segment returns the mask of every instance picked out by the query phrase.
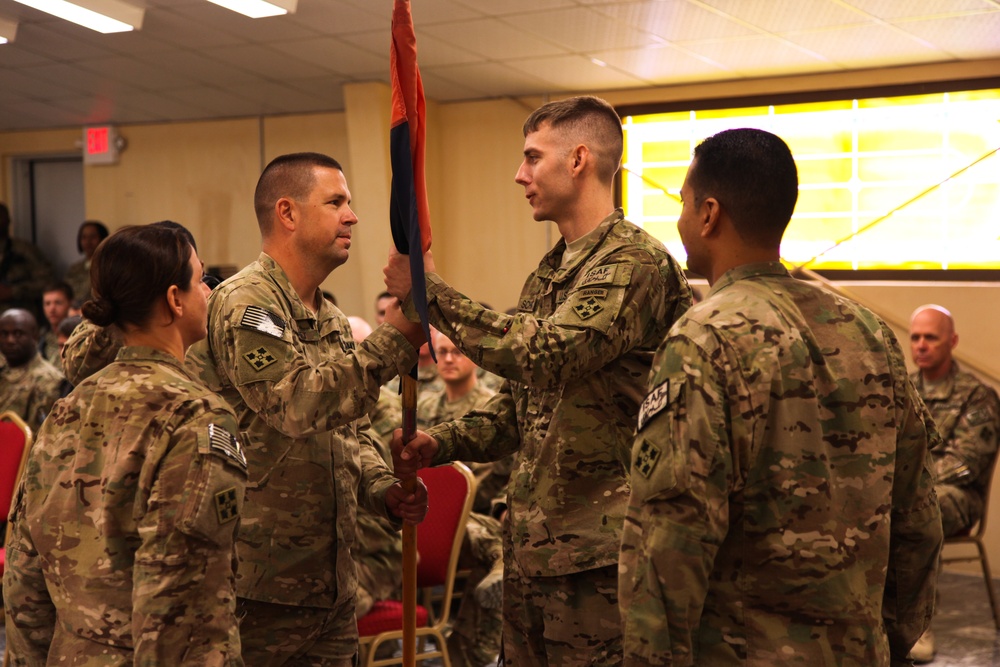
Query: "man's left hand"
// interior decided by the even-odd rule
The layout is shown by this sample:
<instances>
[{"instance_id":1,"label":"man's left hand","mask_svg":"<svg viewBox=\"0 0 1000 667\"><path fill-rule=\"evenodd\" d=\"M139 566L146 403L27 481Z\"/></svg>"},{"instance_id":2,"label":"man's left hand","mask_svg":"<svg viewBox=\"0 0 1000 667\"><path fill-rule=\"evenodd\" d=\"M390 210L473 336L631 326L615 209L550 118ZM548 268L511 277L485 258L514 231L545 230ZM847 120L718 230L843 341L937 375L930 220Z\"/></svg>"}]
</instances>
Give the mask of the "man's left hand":
<instances>
[{"instance_id":1,"label":"man's left hand","mask_svg":"<svg viewBox=\"0 0 1000 667\"><path fill-rule=\"evenodd\" d=\"M427 511L428 502L427 489L418 476L417 481L417 489L413 494L404 490L400 481L388 488L385 498L386 507L389 513L403 520L405 524L418 525L424 518Z\"/></svg>"}]
</instances>

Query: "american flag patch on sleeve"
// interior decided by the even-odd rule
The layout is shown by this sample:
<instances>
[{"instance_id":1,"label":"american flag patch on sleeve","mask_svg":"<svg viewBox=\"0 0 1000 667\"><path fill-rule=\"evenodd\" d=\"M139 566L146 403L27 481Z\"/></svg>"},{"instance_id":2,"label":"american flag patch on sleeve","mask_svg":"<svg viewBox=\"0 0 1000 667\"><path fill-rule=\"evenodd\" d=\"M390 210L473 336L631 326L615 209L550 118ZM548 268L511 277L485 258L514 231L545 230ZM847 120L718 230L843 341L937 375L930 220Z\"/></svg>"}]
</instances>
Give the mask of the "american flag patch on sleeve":
<instances>
[{"instance_id":1,"label":"american flag patch on sleeve","mask_svg":"<svg viewBox=\"0 0 1000 667\"><path fill-rule=\"evenodd\" d=\"M284 321L280 318L267 310L258 306L250 305L246 309L240 322L240 327L251 329L259 332L279 339L283 338L286 326Z\"/></svg>"},{"instance_id":2,"label":"american flag patch on sleeve","mask_svg":"<svg viewBox=\"0 0 1000 667\"><path fill-rule=\"evenodd\" d=\"M227 430L214 424L210 424L208 430L210 448L214 451L218 452L237 465L243 470L247 471L247 462L238 438Z\"/></svg>"}]
</instances>

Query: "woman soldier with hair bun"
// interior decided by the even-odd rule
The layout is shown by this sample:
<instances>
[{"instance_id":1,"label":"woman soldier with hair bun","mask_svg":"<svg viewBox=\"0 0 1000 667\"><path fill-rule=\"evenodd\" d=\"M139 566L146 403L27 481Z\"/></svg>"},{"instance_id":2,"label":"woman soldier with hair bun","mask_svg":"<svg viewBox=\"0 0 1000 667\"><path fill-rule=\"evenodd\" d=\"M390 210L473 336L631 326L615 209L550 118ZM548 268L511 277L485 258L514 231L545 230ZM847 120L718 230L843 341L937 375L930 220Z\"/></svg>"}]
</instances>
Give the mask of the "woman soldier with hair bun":
<instances>
[{"instance_id":1,"label":"woman soldier with hair bun","mask_svg":"<svg viewBox=\"0 0 1000 667\"><path fill-rule=\"evenodd\" d=\"M158 225L122 228L97 249L92 264L93 299L84 305L84 316L99 326L117 325L125 341L114 362L82 381L69 396L58 402L37 435L15 503L3 588L8 619L7 640L14 666L60 664L71 655L75 664L196 665L242 665L235 610L234 539L244 496L246 465L232 409L183 368L187 346L207 336L207 287L202 284L202 264L190 242L180 230Z\"/></svg>"}]
</instances>

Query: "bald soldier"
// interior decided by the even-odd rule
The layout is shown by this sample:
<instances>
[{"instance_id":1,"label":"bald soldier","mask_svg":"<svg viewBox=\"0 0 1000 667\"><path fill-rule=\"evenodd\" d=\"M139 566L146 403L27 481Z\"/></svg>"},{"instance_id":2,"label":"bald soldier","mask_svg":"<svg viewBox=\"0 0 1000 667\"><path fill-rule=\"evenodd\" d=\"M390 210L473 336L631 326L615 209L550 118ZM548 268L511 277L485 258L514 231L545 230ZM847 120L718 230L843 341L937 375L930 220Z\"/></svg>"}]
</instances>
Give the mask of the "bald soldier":
<instances>
[{"instance_id":1,"label":"bald soldier","mask_svg":"<svg viewBox=\"0 0 1000 667\"><path fill-rule=\"evenodd\" d=\"M677 225L691 271L706 277L712 290L674 325L656 353L647 396L641 406L631 460L632 486L621 551L620 589L626 665L775 667L781 665L902 665L932 615L941 530L930 465L930 450L936 439L932 423L907 375L903 354L890 328L866 308L791 276L779 261L780 242L798 197L797 171L790 150L779 137L757 129L723 131L698 145L681 190L683 205Z\"/></svg>"},{"instance_id":2,"label":"bald soldier","mask_svg":"<svg viewBox=\"0 0 1000 667\"><path fill-rule=\"evenodd\" d=\"M554 221L561 237L526 280L514 316L491 310L462 295L435 273L432 256L425 259L430 321L479 366L507 380L489 403L469 416L418 433L402 454L422 463L456 460L494 461L516 452L504 525L503 654L506 665L619 665L622 647L617 594L618 551L628 491L628 451L652 354L670 325L690 304L690 292L680 268L661 243L627 220L615 206L613 188L624 146L620 117L606 101L588 95L547 103L530 114L524 125L523 161L515 177L532 209L535 221ZM395 255L386 270L387 288L399 298L411 291L406 257Z\"/></svg>"},{"instance_id":3,"label":"bald soldier","mask_svg":"<svg viewBox=\"0 0 1000 667\"><path fill-rule=\"evenodd\" d=\"M34 315L25 309L13 308L0 315L0 351L6 363L0 365L0 412L10 410L22 418L36 433L55 402L60 396L63 378L59 370L43 358L38 351L39 329Z\"/></svg>"},{"instance_id":4,"label":"bald soldier","mask_svg":"<svg viewBox=\"0 0 1000 667\"><path fill-rule=\"evenodd\" d=\"M918 370L911 376L916 388L934 419L942 441L931 451L936 479L935 487L941 509L944 537L955 536L971 529L982 516L985 493L990 483L991 465L997 450L1000 433L1000 401L995 390L970 373L962 370L952 355L959 340L951 313L940 305L929 304L917 308L911 317L910 340L912 359ZM917 663L930 662L936 653L933 635L928 629L910 655Z\"/></svg>"}]
</instances>

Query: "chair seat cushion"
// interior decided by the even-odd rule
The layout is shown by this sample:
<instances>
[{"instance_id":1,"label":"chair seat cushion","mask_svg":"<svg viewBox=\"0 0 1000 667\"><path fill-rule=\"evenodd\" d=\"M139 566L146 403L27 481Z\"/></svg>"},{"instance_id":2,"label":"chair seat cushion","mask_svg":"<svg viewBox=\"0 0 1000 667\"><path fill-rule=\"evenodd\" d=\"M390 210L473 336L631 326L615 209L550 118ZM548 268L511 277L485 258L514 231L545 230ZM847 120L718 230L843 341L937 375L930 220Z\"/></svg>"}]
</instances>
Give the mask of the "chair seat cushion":
<instances>
[{"instance_id":1,"label":"chair seat cushion","mask_svg":"<svg viewBox=\"0 0 1000 667\"><path fill-rule=\"evenodd\" d=\"M395 631L402 631L403 613L403 606L400 601L390 600L376 601L370 611L364 616L358 620L358 629L360 637L373 636L384 632ZM416 627L426 627L428 619L427 608L417 604L416 611Z\"/></svg>"}]
</instances>

